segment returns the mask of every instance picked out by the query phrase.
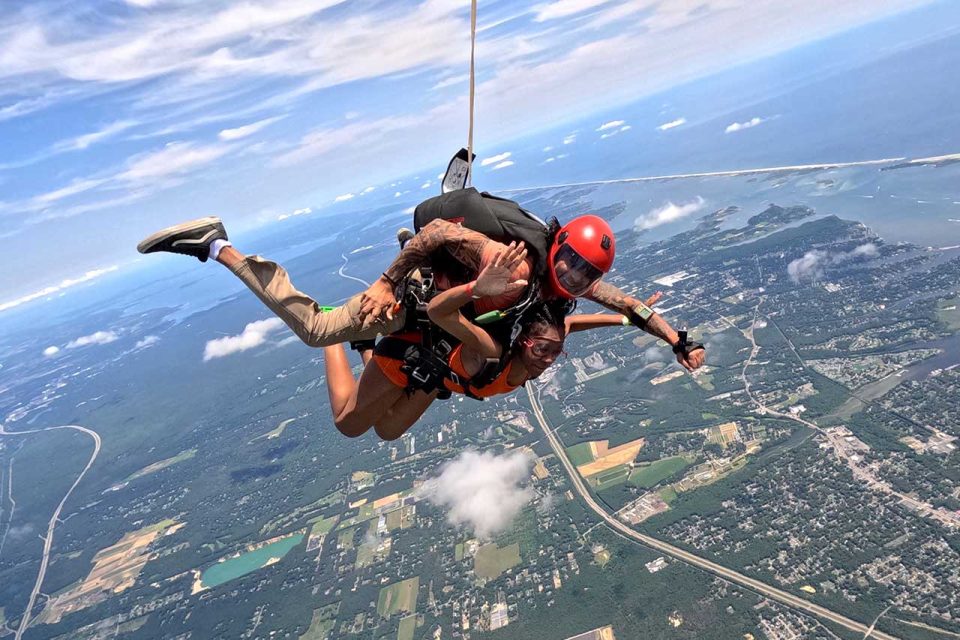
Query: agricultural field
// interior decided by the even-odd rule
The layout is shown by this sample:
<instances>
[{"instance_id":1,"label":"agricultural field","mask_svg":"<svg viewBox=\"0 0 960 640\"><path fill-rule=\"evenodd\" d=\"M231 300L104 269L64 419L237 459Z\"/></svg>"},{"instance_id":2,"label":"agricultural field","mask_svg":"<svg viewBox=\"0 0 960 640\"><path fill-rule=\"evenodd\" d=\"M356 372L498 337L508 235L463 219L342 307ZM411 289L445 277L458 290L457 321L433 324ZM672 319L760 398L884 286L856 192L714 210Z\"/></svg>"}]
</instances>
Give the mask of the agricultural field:
<instances>
[{"instance_id":1,"label":"agricultural field","mask_svg":"<svg viewBox=\"0 0 960 640\"><path fill-rule=\"evenodd\" d=\"M397 635L397 640L413 640L416 631L417 615L415 614L410 614L401 619L400 622Z\"/></svg>"},{"instance_id":2,"label":"agricultural field","mask_svg":"<svg viewBox=\"0 0 960 640\"><path fill-rule=\"evenodd\" d=\"M377 613L381 616L387 618L399 612L416 613L419 585L419 575L411 578L381 588L377 604Z\"/></svg>"},{"instance_id":3,"label":"agricultural field","mask_svg":"<svg viewBox=\"0 0 960 640\"><path fill-rule=\"evenodd\" d=\"M313 610L313 612L310 626L306 632L300 636L299 640L327 640L331 631L335 628L337 614L339 613L340 603L339 602Z\"/></svg>"},{"instance_id":4,"label":"agricultural field","mask_svg":"<svg viewBox=\"0 0 960 640\"><path fill-rule=\"evenodd\" d=\"M674 457L665 458L646 465L635 468L630 473L628 481L631 485L643 488L650 488L665 480L689 466L690 461L682 456L672 456Z\"/></svg>"},{"instance_id":5,"label":"agricultural field","mask_svg":"<svg viewBox=\"0 0 960 640\"><path fill-rule=\"evenodd\" d=\"M196 455L198 449L194 448L182 452L173 457L158 461L147 466L133 473L120 483L122 485L137 479L160 471L175 464L191 459Z\"/></svg>"},{"instance_id":6,"label":"agricultural field","mask_svg":"<svg viewBox=\"0 0 960 640\"><path fill-rule=\"evenodd\" d=\"M521 563L519 543L514 543L501 548L495 542L482 546L477 550L474 560L474 569L477 576L486 579L494 579L509 569Z\"/></svg>"}]
</instances>

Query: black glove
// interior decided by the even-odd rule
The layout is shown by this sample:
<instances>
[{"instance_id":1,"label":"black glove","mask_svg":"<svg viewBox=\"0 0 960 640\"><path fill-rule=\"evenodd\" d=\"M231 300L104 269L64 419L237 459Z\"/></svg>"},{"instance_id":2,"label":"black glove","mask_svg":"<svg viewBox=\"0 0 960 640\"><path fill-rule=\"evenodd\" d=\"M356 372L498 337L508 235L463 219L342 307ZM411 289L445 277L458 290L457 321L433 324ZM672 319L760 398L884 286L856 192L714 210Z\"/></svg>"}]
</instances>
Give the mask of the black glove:
<instances>
[{"instance_id":1,"label":"black glove","mask_svg":"<svg viewBox=\"0 0 960 640\"><path fill-rule=\"evenodd\" d=\"M687 340L688 334L686 330L682 330L678 332L678 342L672 347L672 351L676 354L682 353L686 356L695 351L706 349L702 343Z\"/></svg>"}]
</instances>

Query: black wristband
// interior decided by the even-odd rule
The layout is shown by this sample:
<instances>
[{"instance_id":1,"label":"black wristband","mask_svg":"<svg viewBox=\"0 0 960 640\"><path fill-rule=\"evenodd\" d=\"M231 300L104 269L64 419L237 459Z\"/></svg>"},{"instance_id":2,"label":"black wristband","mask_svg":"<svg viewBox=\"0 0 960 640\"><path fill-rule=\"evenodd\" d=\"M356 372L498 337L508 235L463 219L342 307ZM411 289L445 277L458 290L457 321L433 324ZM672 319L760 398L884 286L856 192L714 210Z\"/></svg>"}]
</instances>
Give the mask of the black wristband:
<instances>
[{"instance_id":1,"label":"black wristband","mask_svg":"<svg viewBox=\"0 0 960 640\"><path fill-rule=\"evenodd\" d=\"M384 279L385 279L394 287L398 287L398 283L392 279L389 275L387 275L385 271L381 274Z\"/></svg>"}]
</instances>

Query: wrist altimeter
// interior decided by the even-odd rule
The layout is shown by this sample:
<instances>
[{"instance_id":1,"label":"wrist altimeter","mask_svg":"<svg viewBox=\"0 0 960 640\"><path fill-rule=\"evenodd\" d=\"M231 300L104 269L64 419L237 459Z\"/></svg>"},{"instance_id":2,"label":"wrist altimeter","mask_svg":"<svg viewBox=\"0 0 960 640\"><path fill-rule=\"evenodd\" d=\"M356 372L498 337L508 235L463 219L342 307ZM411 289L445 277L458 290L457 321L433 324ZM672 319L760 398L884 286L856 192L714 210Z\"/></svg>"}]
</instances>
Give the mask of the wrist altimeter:
<instances>
[{"instance_id":1,"label":"wrist altimeter","mask_svg":"<svg viewBox=\"0 0 960 640\"><path fill-rule=\"evenodd\" d=\"M681 353L685 356L689 356L693 351L702 350L705 348L703 344L698 342L688 340L688 332L685 330L681 330L677 332L678 336L678 340L676 344L672 346L672 350L676 355Z\"/></svg>"},{"instance_id":2,"label":"wrist altimeter","mask_svg":"<svg viewBox=\"0 0 960 640\"><path fill-rule=\"evenodd\" d=\"M638 327L644 327L654 313L653 309L642 302L639 303L631 309L628 316L631 323Z\"/></svg>"}]
</instances>

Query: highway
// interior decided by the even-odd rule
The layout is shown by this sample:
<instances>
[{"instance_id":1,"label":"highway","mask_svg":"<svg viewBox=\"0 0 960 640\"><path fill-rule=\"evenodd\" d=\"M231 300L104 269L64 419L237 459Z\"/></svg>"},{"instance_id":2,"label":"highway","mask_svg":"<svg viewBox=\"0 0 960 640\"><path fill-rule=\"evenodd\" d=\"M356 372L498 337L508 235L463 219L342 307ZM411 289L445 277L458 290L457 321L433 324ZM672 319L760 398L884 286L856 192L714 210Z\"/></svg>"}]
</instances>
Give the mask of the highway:
<instances>
[{"instance_id":1,"label":"highway","mask_svg":"<svg viewBox=\"0 0 960 640\"><path fill-rule=\"evenodd\" d=\"M39 433L46 431L65 429L73 429L90 436L94 442L94 449L86 465L64 496L50 518L45 536L43 537L44 545L40 568L26 607L15 635L15 640L20 640L30 622L30 616L44 579L54 538L54 531L62 510L67 500L95 461L100 451L101 445L101 439L98 433L88 428L76 425L57 426L40 429L12 432L5 430L4 425L0 423L0 436L15 436Z\"/></svg>"},{"instance_id":2,"label":"highway","mask_svg":"<svg viewBox=\"0 0 960 640\"><path fill-rule=\"evenodd\" d=\"M816 616L853 631L864 634L864 639L869 637L879 640L896 640L896 637L883 632L872 630L871 626L843 616L824 607L718 564L656 538L641 533L619 520L595 500L585 483L567 456L562 443L549 426L539 401L534 392L532 383L526 387L533 412L556 456L561 461L573 487L589 508L593 511L610 527L622 535L675 558L747 588L790 607Z\"/></svg>"}]
</instances>

